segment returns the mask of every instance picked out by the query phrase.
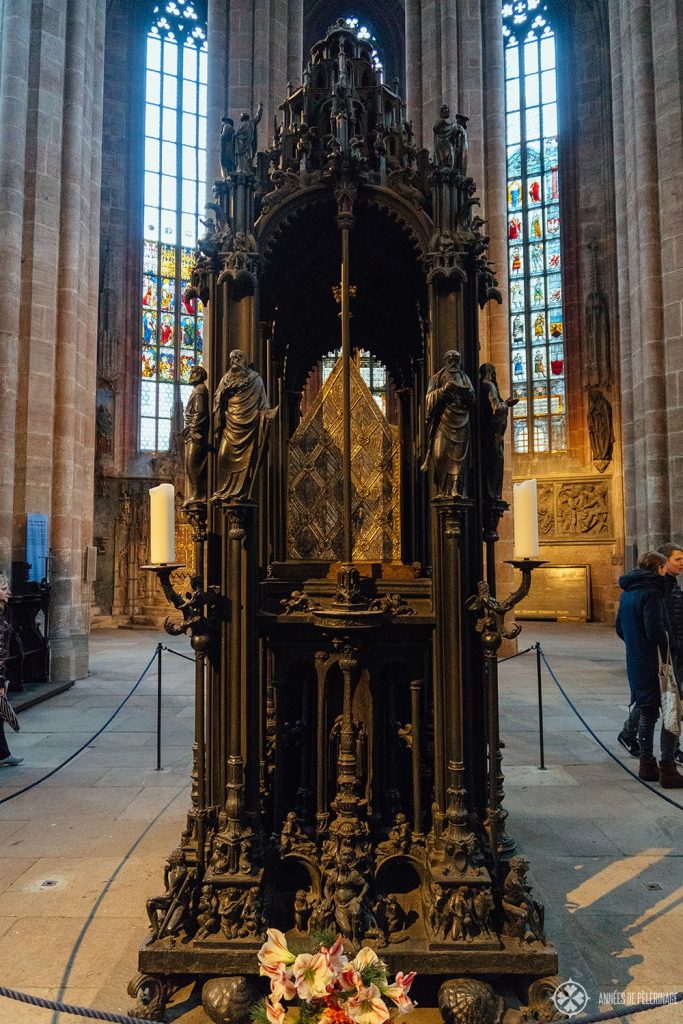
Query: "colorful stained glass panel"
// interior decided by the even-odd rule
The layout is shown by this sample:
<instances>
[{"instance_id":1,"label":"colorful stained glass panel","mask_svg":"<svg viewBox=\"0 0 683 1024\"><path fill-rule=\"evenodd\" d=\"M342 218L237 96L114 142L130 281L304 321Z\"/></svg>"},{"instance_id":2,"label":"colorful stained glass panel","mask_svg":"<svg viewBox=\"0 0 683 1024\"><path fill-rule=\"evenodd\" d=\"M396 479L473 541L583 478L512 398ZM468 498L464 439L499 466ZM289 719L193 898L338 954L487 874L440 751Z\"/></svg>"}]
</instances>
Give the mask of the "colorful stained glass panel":
<instances>
[{"instance_id":1,"label":"colorful stained glass panel","mask_svg":"<svg viewBox=\"0 0 683 1024\"><path fill-rule=\"evenodd\" d=\"M148 33L145 88L144 198L144 247L141 292L140 420L139 443L142 451L160 451L169 447L173 406L181 395L184 402L192 388L187 383L192 366L201 360L201 320L196 320L202 304L183 298L190 279L197 228L197 205L204 188L205 155L202 149L206 102L206 48L205 27L200 20L198 3L164 4L155 8L154 21ZM182 174L178 174L178 157L182 157ZM178 245L181 236L186 240L181 250Z\"/></svg>"}]
</instances>

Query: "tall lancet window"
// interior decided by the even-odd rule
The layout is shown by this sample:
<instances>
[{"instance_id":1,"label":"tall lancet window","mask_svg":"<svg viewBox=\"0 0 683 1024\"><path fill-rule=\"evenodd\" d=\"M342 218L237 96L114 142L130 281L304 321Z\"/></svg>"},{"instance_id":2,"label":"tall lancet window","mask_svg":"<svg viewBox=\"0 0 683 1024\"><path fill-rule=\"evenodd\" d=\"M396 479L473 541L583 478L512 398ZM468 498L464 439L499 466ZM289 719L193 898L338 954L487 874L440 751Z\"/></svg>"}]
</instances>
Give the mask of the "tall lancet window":
<instances>
[{"instance_id":1,"label":"tall lancet window","mask_svg":"<svg viewBox=\"0 0 683 1024\"><path fill-rule=\"evenodd\" d=\"M185 402L192 387L188 383L193 364L202 362L203 315L200 301L186 302L183 296L189 280L193 249L198 235L198 212L203 203L206 157L206 111L207 53L205 12L201 4L194 2L156 4L146 42L144 176L144 243L140 317L140 414L139 445L140 451L162 451L170 448L172 413L178 397Z\"/></svg>"},{"instance_id":2,"label":"tall lancet window","mask_svg":"<svg viewBox=\"0 0 683 1024\"><path fill-rule=\"evenodd\" d=\"M520 399L513 411L515 453L547 453L567 450L563 298L561 271L561 232L558 167L558 120L556 70L556 40L542 0L518 0L503 3L503 29L505 40L508 235L511 367L513 394Z\"/></svg>"}]
</instances>

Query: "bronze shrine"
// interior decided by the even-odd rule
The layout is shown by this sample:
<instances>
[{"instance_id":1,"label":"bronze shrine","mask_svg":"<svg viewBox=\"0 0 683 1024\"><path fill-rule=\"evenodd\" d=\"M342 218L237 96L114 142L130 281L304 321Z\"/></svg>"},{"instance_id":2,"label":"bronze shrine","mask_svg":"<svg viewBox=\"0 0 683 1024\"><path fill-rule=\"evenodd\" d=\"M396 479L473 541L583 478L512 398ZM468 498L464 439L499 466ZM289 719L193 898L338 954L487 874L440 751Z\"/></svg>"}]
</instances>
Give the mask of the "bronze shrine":
<instances>
[{"instance_id":1,"label":"bronze shrine","mask_svg":"<svg viewBox=\"0 0 683 1024\"><path fill-rule=\"evenodd\" d=\"M340 21L313 48L299 88L289 91L269 149L256 151L260 112L243 114L237 130L226 117L220 142L222 170L198 245L190 294L206 305L207 380L198 372L186 417L187 511L194 533L193 591L181 596L170 585L172 566L151 566L182 619L168 628L189 633L196 656L196 706L192 802L185 829L165 868L164 892L148 901L151 930L130 988L137 1016L160 1021L171 992L192 978L207 982L204 1002L220 990L228 1019L241 1020L256 993L257 953L267 927L279 927L301 949L323 930L342 933L349 949L365 942L378 948L391 969L416 969L449 1023L502 1020L505 996L550 1020L557 959L506 824L498 721L497 652L503 638L519 632L504 616L528 591L536 560L515 561L523 581L506 600L496 599L496 530L502 514L503 440L511 401L501 397L491 363L480 368L477 315L486 302L500 300L467 163L467 119L443 106L434 127L434 153L415 149L402 101L372 67L371 46ZM383 363L392 382L392 416L380 409L353 360L361 348ZM326 383L311 389L321 360L330 352L341 353Z\"/></svg>"}]
</instances>

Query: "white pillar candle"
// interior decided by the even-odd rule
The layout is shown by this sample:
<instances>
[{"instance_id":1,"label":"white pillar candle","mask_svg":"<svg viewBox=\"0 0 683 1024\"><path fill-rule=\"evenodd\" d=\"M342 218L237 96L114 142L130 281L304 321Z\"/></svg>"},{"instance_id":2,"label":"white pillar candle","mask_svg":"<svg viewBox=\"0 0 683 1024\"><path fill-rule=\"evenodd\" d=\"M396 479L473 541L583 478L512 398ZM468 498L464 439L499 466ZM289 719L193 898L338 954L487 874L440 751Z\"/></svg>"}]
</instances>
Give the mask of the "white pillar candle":
<instances>
[{"instance_id":1,"label":"white pillar candle","mask_svg":"<svg viewBox=\"0 0 683 1024\"><path fill-rule=\"evenodd\" d=\"M514 559L531 558L538 558L539 552L539 540L537 502L537 482L534 478L513 485L514 552Z\"/></svg>"},{"instance_id":2,"label":"white pillar candle","mask_svg":"<svg viewBox=\"0 0 683 1024\"><path fill-rule=\"evenodd\" d=\"M175 511L174 488L172 484L164 483L150 489L150 562L155 565L175 562Z\"/></svg>"}]
</instances>

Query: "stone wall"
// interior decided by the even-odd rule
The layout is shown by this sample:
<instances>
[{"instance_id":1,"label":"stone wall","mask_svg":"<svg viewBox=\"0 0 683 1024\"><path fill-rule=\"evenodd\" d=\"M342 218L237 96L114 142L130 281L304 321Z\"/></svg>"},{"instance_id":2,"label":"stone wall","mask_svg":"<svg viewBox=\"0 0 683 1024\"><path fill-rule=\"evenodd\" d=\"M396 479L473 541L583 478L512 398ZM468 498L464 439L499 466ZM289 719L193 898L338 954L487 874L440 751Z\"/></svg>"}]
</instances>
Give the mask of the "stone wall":
<instances>
[{"instance_id":1,"label":"stone wall","mask_svg":"<svg viewBox=\"0 0 683 1024\"><path fill-rule=\"evenodd\" d=\"M0 156L0 265L5 293L10 297L0 330L1 424L3 443L0 496L0 556L3 566L25 559L26 513L48 514L52 588L51 617L52 674L56 680L74 679L87 673L90 589L84 581L84 553L92 538L98 252L91 240L99 236L99 205L105 0L6 0L0 10L0 130L3 140Z\"/></svg>"}]
</instances>

